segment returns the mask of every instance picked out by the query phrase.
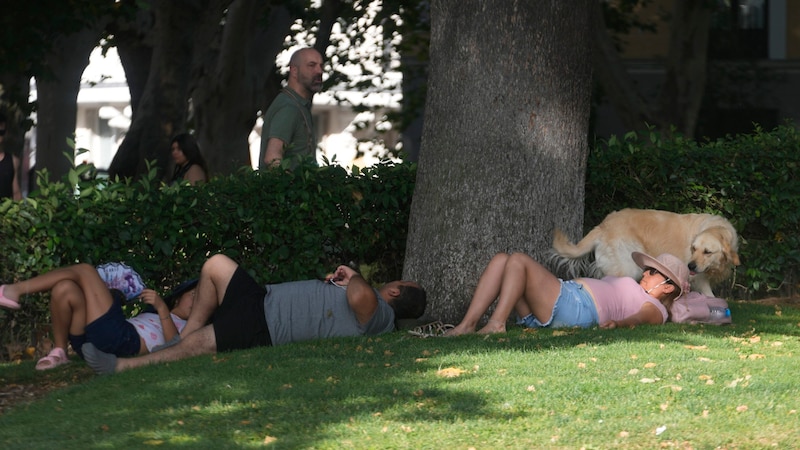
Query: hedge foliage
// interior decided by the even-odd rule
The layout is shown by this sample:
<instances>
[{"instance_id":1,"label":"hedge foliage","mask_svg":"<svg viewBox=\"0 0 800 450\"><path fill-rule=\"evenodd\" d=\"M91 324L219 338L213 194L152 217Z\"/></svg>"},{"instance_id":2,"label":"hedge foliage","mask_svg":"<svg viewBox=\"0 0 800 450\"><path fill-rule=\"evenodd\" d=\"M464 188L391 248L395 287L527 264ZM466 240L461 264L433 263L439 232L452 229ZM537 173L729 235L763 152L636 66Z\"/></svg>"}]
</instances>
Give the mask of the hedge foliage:
<instances>
[{"instance_id":1,"label":"hedge foliage","mask_svg":"<svg viewBox=\"0 0 800 450\"><path fill-rule=\"evenodd\" d=\"M42 180L39 192L23 202L0 202L0 233L3 243L0 253L0 281L9 282L27 278L63 266L80 262L98 264L110 261L125 261L139 272L148 285L163 293L184 280L195 278L207 256L223 252L244 266L260 282L265 283L322 277L341 264L369 265L371 281L385 281L401 277L408 219L416 169L415 165L387 163L349 173L339 166L304 165L292 172L279 170L255 171L244 169L234 176L214 179L196 188L188 185L166 186L157 179L155 170L135 183L82 179L92 168L84 166L70 172L68 182ZM43 333L49 321L47 295L26 297L24 308L17 312L0 311L0 336L4 342L29 342L29 333Z\"/></svg>"},{"instance_id":2,"label":"hedge foliage","mask_svg":"<svg viewBox=\"0 0 800 450\"><path fill-rule=\"evenodd\" d=\"M728 293L739 298L762 297L766 295L789 295L797 292L800 266L800 182L797 173L800 157L800 132L794 126L784 125L768 133L758 127L750 134L704 142L686 139L680 136L665 137L655 131L633 132L598 143L590 154L587 171L585 227L587 231L602 221L609 212L627 207L661 209L680 213L701 212L718 214L730 220L740 234L740 256L742 263L734 278L735 286L728 286Z\"/></svg>"}]
</instances>

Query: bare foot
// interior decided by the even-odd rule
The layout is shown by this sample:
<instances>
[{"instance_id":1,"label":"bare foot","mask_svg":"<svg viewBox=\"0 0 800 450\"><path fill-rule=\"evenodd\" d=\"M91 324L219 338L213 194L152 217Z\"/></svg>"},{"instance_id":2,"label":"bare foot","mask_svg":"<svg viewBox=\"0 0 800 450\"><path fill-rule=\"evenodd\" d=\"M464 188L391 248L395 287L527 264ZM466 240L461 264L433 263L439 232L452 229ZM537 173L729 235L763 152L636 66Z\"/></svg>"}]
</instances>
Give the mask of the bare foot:
<instances>
[{"instance_id":1,"label":"bare foot","mask_svg":"<svg viewBox=\"0 0 800 450\"><path fill-rule=\"evenodd\" d=\"M446 337L457 336L466 334L470 334L474 333L474 327L472 328L460 324L457 326L447 331L444 335Z\"/></svg>"},{"instance_id":2,"label":"bare foot","mask_svg":"<svg viewBox=\"0 0 800 450\"><path fill-rule=\"evenodd\" d=\"M482 328L478 332L478 334L485 334L506 333L506 327L504 322L495 321L490 319L489 322Z\"/></svg>"}]
</instances>

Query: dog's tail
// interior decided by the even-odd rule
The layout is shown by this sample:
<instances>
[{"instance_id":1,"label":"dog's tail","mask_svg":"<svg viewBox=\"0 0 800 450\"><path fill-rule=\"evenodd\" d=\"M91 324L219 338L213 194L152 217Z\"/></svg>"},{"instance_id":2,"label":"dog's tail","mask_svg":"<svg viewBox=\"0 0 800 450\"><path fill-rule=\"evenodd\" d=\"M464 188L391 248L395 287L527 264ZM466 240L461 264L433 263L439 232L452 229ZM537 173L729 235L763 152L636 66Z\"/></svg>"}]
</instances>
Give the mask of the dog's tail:
<instances>
[{"instance_id":1,"label":"dog's tail","mask_svg":"<svg viewBox=\"0 0 800 450\"><path fill-rule=\"evenodd\" d=\"M597 232L595 228L587 234L581 241L576 244L572 243L564 232L559 229L554 230L553 248L557 254L563 257L571 259L576 259L581 258L594 251L596 244L596 240L595 236Z\"/></svg>"},{"instance_id":2,"label":"dog's tail","mask_svg":"<svg viewBox=\"0 0 800 450\"><path fill-rule=\"evenodd\" d=\"M595 263L593 251L596 245L594 235L596 230L593 230L588 234L577 244L572 243L563 231L556 229L554 233L553 245L551 251L547 256L547 263L549 267L556 275L565 279L570 279L582 277L596 277L601 276Z\"/></svg>"}]
</instances>

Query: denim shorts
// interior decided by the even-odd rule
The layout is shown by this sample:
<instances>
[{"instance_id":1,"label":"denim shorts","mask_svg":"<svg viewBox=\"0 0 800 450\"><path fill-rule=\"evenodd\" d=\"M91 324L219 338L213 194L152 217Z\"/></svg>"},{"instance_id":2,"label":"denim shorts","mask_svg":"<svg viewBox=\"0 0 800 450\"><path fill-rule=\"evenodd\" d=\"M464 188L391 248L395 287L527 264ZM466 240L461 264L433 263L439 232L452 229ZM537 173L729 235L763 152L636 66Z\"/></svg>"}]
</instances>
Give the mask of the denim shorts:
<instances>
[{"instance_id":1,"label":"denim shorts","mask_svg":"<svg viewBox=\"0 0 800 450\"><path fill-rule=\"evenodd\" d=\"M572 280L568 281L561 280L561 290L554 306L552 317L544 324L531 314L519 319L517 323L531 328L548 327L556 328L567 327L581 327L586 328L597 324L599 319L594 300L590 294L583 285Z\"/></svg>"}]
</instances>

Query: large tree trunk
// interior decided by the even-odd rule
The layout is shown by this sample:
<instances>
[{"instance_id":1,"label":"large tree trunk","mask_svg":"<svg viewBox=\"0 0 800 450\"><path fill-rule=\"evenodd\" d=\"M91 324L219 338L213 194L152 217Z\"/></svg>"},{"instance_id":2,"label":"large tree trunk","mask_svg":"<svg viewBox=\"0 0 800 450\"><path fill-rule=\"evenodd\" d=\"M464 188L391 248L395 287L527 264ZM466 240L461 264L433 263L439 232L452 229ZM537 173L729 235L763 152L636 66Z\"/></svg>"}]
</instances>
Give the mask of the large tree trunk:
<instances>
[{"instance_id":1,"label":"large tree trunk","mask_svg":"<svg viewBox=\"0 0 800 450\"><path fill-rule=\"evenodd\" d=\"M678 131L689 137L694 136L707 80L707 56L712 12L710 2L691 0L676 0L673 9L670 48L666 63L665 83L661 93L660 101L662 121L665 126L674 125Z\"/></svg>"},{"instance_id":2,"label":"large tree trunk","mask_svg":"<svg viewBox=\"0 0 800 450\"><path fill-rule=\"evenodd\" d=\"M155 3L155 43L150 71L145 89L131 126L110 165L109 172L111 176L133 177L146 171L146 161L155 161L157 167L163 170L170 165L169 139L176 133L185 130L193 56L197 44L196 36L206 29L209 22L216 21L217 26L223 14L217 1L173 0ZM193 27L187 27L186 23L193 23Z\"/></svg>"},{"instance_id":3,"label":"large tree trunk","mask_svg":"<svg viewBox=\"0 0 800 450\"><path fill-rule=\"evenodd\" d=\"M593 62L597 80L616 111L624 127L629 130L641 130L650 125L669 133L673 127L688 137L694 136L700 108L705 94L708 44L713 5L709 2L693 0L675 0L669 24L670 30L670 44L667 58L664 62L664 80L658 96L646 99L626 69L625 64L614 45L603 17L600 0L593 0L592 8L593 22L592 26L594 53Z\"/></svg>"},{"instance_id":4,"label":"large tree trunk","mask_svg":"<svg viewBox=\"0 0 800 450\"><path fill-rule=\"evenodd\" d=\"M153 50L153 34L155 22L153 0L137 0L136 4L140 6L133 17L126 16L120 17L109 25L109 31L114 37L114 43L117 49L121 64L124 70L130 95L130 102L133 118L135 117L142 97L144 93L151 65Z\"/></svg>"},{"instance_id":5,"label":"large tree trunk","mask_svg":"<svg viewBox=\"0 0 800 450\"><path fill-rule=\"evenodd\" d=\"M211 49L204 60L207 64L192 96L197 127L198 142L213 174L229 174L244 166L250 166L250 157L248 137L253 127L257 113L264 101L265 90L261 89L274 69L276 56L282 49L284 40L295 18L285 6L272 6L261 0L237 0L232 3L226 15L226 22L218 52Z\"/></svg>"},{"instance_id":6,"label":"large tree trunk","mask_svg":"<svg viewBox=\"0 0 800 450\"><path fill-rule=\"evenodd\" d=\"M428 290L430 302L427 315L451 322L462 318L481 272L494 253L517 251L541 258L551 242L551 232L557 226L576 236L582 227L588 123L590 108L591 82L589 27L589 0L571 2L488 0L434 0L431 4L432 23L430 77L417 182L412 206L403 278L417 280Z\"/></svg>"},{"instance_id":7,"label":"large tree trunk","mask_svg":"<svg viewBox=\"0 0 800 450\"><path fill-rule=\"evenodd\" d=\"M98 45L105 23L95 23L93 27L61 37L54 43L52 51L47 57L47 66L53 68L53 75L37 79L37 98L38 102L36 170L48 169L51 180L59 179L68 173L72 166L71 160L66 158L64 153L72 154L74 150L68 143L68 139L74 139L77 115L77 100L82 74L89 62L91 51Z\"/></svg>"},{"instance_id":8,"label":"large tree trunk","mask_svg":"<svg viewBox=\"0 0 800 450\"><path fill-rule=\"evenodd\" d=\"M647 124L656 124L660 122L654 114L647 101L636 88L636 84L626 69L625 63L620 56L605 22L600 0L593 0L591 5L592 11L592 24L591 29L592 35L594 76L615 109L624 127L629 130L635 130L644 129Z\"/></svg>"}]
</instances>

